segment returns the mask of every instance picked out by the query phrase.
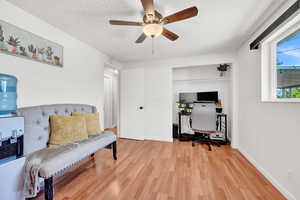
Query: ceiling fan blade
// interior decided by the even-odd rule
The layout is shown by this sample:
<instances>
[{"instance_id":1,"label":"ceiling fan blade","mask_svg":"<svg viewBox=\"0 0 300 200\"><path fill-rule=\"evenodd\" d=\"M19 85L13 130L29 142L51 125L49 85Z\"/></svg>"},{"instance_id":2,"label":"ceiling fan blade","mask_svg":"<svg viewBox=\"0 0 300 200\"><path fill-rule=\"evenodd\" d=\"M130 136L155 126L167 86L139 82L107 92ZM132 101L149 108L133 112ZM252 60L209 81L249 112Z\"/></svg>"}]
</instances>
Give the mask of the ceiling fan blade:
<instances>
[{"instance_id":1,"label":"ceiling fan blade","mask_svg":"<svg viewBox=\"0 0 300 200\"><path fill-rule=\"evenodd\" d=\"M173 41L177 40L179 37L178 35L172 32L165 28L164 27L162 34L164 36L170 40Z\"/></svg>"},{"instance_id":2,"label":"ceiling fan blade","mask_svg":"<svg viewBox=\"0 0 300 200\"><path fill-rule=\"evenodd\" d=\"M155 15L158 19L162 19L163 18L161 14L161 13L156 10L155 11Z\"/></svg>"},{"instance_id":3,"label":"ceiling fan blade","mask_svg":"<svg viewBox=\"0 0 300 200\"><path fill-rule=\"evenodd\" d=\"M138 39L137 38L136 43L141 43L145 40L147 36L143 33L142 33Z\"/></svg>"},{"instance_id":4,"label":"ceiling fan blade","mask_svg":"<svg viewBox=\"0 0 300 200\"><path fill-rule=\"evenodd\" d=\"M132 26L141 26L144 24L141 22L133 22L127 21L115 20L111 20L108 22L112 25L117 25Z\"/></svg>"},{"instance_id":5,"label":"ceiling fan blade","mask_svg":"<svg viewBox=\"0 0 300 200\"><path fill-rule=\"evenodd\" d=\"M167 24L183 20L193 17L198 15L198 11L197 7L190 7L192 8L188 8L184 10L178 12L174 14L168 16L164 18L163 18L162 22L165 24Z\"/></svg>"},{"instance_id":6,"label":"ceiling fan blade","mask_svg":"<svg viewBox=\"0 0 300 200\"><path fill-rule=\"evenodd\" d=\"M141 0L142 5L144 9L146 15L150 15L154 16L155 12L154 11L154 4L153 0Z\"/></svg>"}]
</instances>

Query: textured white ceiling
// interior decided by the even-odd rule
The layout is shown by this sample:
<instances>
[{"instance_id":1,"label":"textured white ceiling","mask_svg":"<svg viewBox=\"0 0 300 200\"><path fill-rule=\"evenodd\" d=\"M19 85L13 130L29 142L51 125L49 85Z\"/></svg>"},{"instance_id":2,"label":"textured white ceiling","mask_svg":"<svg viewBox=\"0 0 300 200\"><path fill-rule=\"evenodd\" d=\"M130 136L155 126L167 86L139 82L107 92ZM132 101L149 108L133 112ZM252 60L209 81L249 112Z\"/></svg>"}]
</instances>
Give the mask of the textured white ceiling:
<instances>
[{"instance_id":1,"label":"textured white ceiling","mask_svg":"<svg viewBox=\"0 0 300 200\"><path fill-rule=\"evenodd\" d=\"M234 50L249 36L251 28L256 25L260 18L269 7L279 4L285 0L174 0L155 0L156 8L165 16L180 10L193 6L197 6L199 10L199 14L197 17L165 26L169 29L177 34L181 37L176 41L172 42L163 37L154 39L154 43L155 55L151 53L152 44L151 39L147 39L143 44L135 44L135 41L142 32L142 27L111 26L107 21L110 19L138 21L142 21L142 8L140 0L63 0L56 1L36 0L8 0L13 4L38 17L58 28L83 41L114 58L121 61L127 61L146 60L156 58L165 58L189 56L194 56L200 54L226 52Z\"/></svg>"}]
</instances>

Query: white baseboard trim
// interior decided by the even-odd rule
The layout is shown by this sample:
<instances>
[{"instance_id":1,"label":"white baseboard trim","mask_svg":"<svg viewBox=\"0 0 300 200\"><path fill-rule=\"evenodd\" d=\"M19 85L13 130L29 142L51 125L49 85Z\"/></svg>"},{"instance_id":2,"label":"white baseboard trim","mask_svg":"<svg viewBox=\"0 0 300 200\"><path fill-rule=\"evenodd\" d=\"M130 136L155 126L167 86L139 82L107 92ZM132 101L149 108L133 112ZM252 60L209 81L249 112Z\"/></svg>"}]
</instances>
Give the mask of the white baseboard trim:
<instances>
[{"instance_id":1,"label":"white baseboard trim","mask_svg":"<svg viewBox=\"0 0 300 200\"><path fill-rule=\"evenodd\" d=\"M163 138L165 139L159 138L161 139L148 137L143 139L153 141L167 142L173 142L173 138L167 138L169 139Z\"/></svg>"},{"instance_id":2,"label":"white baseboard trim","mask_svg":"<svg viewBox=\"0 0 300 200\"><path fill-rule=\"evenodd\" d=\"M296 200L296 198L284 187L268 172L262 167L260 166L254 158L245 151L242 149L240 148L238 149L242 154L251 164L255 166L255 168L259 170L272 184L277 189L289 200Z\"/></svg>"}]
</instances>

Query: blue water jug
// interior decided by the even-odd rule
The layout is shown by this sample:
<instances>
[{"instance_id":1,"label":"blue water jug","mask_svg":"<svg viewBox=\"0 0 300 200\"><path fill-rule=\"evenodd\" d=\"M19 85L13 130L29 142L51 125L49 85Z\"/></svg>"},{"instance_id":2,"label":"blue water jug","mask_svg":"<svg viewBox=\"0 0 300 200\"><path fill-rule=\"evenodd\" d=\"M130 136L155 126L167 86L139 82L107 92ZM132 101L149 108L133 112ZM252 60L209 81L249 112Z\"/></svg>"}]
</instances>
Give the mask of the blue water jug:
<instances>
[{"instance_id":1,"label":"blue water jug","mask_svg":"<svg viewBox=\"0 0 300 200\"><path fill-rule=\"evenodd\" d=\"M0 74L0 115L7 115L15 113L17 109L17 78L13 76L4 74Z\"/></svg>"}]
</instances>

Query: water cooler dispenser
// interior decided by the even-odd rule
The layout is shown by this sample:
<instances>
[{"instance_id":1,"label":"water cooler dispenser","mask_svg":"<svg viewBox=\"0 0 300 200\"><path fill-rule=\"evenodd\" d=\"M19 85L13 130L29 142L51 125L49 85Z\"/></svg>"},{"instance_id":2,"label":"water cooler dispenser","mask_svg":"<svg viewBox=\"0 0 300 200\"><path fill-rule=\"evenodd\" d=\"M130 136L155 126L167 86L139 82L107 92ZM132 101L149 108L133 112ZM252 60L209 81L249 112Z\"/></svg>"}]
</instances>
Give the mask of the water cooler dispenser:
<instances>
[{"instance_id":1,"label":"water cooler dispenser","mask_svg":"<svg viewBox=\"0 0 300 200\"><path fill-rule=\"evenodd\" d=\"M16 77L4 74L0 74L0 181L0 200L25 200L23 193L25 157L23 155L23 145L24 123L24 118L16 115L17 107L17 81Z\"/></svg>"},{"instance_id":2,"label":"water cooler dispenser","mask_svg":"<svg viewBox=\"0 0 300 200\"><path fill-rule=\"evenodd\" d=\"M23 156L23 145L24 123L24 118L22 117L16 116L17 104L17 78L13 76L4 74L0 74L0 164L4 159L11 158L18 158Z\"/></svg>"},{"instance_id":3,"label":"water cooler dispenser","mask_svg":"<svg viewBox=\"0 0 300 200\"><path fill-rule=\"evenodd\" d=\"M16 113L17 105L17 78L13 76L4 74L0 74L0 117L7 116L11 116Z\"/></svg>"}]
</instances>

